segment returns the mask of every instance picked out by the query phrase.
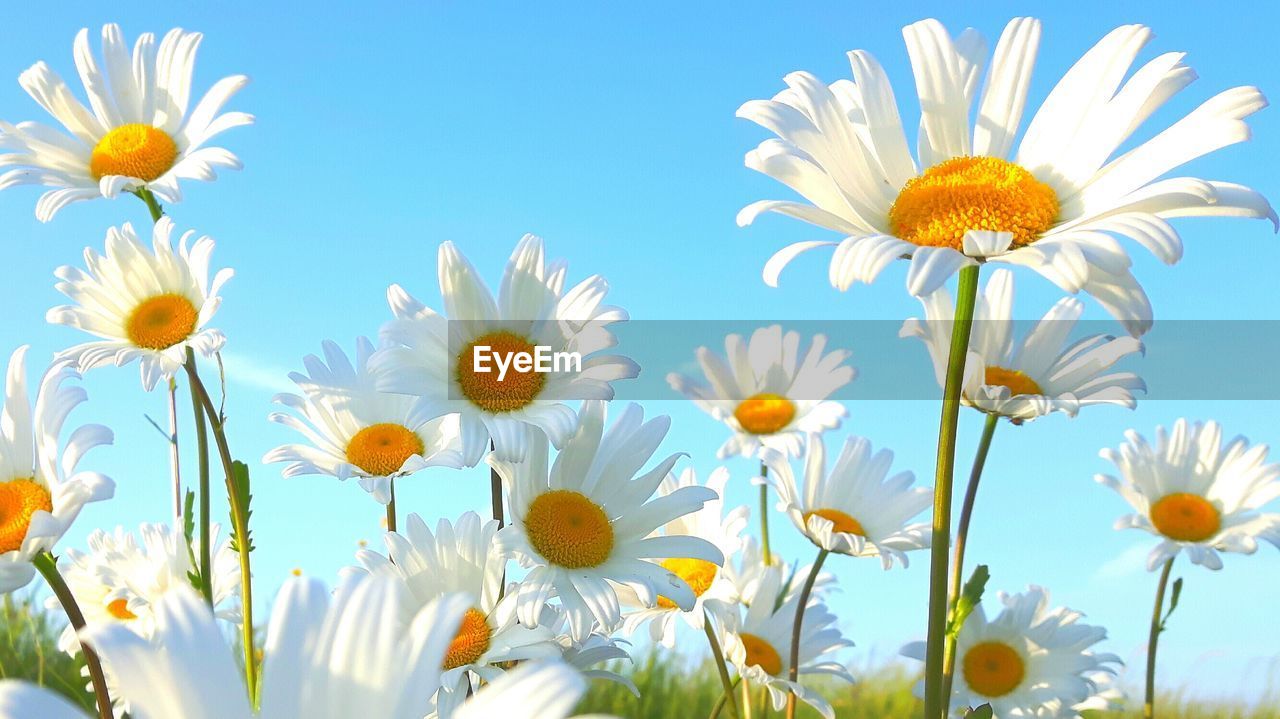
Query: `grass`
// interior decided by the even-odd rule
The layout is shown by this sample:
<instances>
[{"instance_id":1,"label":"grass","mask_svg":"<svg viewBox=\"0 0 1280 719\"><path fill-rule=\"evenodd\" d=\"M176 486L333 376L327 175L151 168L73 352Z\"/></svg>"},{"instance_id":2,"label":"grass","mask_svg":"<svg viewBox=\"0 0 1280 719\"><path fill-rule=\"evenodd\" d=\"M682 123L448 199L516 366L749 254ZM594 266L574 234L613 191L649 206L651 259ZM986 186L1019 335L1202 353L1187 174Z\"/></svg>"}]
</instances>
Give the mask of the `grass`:
<instances>
[{"instance_id":1,"label":"grass","mask_svg":"<svg viewBox=\"0 0 1280 719\"><path fill-rule=\"evenodd\" d=\"M82 661L78 656L73 658L57 648L57 638L64 628L30 595L17 599L11 594L5 594L0 602L0 679L21 679L55 690L88 710L93 708L93 696L86 690L87 680L81 676Z\"/></svg>"}]
</instances>

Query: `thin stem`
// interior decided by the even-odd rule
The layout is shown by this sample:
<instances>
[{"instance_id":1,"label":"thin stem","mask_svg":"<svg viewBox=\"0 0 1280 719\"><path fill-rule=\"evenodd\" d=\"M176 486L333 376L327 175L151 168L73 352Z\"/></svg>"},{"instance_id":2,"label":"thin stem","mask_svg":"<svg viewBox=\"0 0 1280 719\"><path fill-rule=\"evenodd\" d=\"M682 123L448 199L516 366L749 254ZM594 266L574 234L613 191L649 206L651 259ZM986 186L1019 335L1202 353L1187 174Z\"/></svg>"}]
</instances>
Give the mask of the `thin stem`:
<instances>
[{"instance_id":1,"label":"thin stem","mask_svg":"<svg viewBox=\"0 0 1280 719\"><path fill-rule=\"evenodd\" d=\"M164 215L164 210L152 192L147 187L141 187L134 191L134 194L144 201L147 206L154 224Z\"/></svg>"},{"instance_id":2,"label":"thin stem","mask_svg":"<svg viewBox=\"0 0 1280 719\"><path fill-rule=\"evenodd\" d=\"M722 694L714 706L709 719L718 719L725 706L732 697L738 685L741 681L741 676L734 679L731 687Z\"/></svg>"},{"instance_id":3,"label":"thin stem","mask_svg":"<svg viewBox=\"0 0 1280 719\"><path fill-rule=\"evenodd\" d=\"M213 607L212 585L211 514L210 467L208 439L206 421L195 382L190 385L196 439L198 467L199 532L200 540L199 570L202 580L202 588L206 604ZM186 369L190 376L197 372L194 351L187 347Z\"/></svg>"},{"instance_id":4,"label":"thin stem","mask_svg":"<svg viewBox=\"0 0 1280 719\"><path fill-rule=\"evenodd\" d=\"M812 566L799 595L795 618L793 622L792 639L790 649L788 678L793 683L798 682L798 669L800 644L804 615L807 605L820 570L830 552L825 549L820 549L817 558ZM786 713L786 719L794 719L797 709L797 697L794 691L788 694Z\"/></svg>"},{"instance_id":5,"label":"thin stem","mask_svg":"<svg viewBox=\"0 0 1280 719\"><path fill-rule=\"evenodd\" d=\"M500 529L505 525L503 494L503 486L501 478L496 469L491 468L491 502L493 519L497 521Z\"/></svg>"},{"instance_id":6,"label":"thin stem","mask_svg":"<svg viewBox=\"0 0 1280 719\"><path fill-rule=\"evenodd\" d=\"M239 497L234 475L234 461L230 452L222 421L197 373L194 362L190 362L187 366L190 383L209 423L224 471L241 572L242 630L246 679L251 704L257 705L257 668L253 621L252 591L248 518L243 511L244 498Z\"/></svg>"},{"instance_id":7,"label":"thin stem","mask_svg":"<svg viewBox=\"0 0 1280 719\"><path fill-rule=\"evenodd\" d=\"M390 498L386 508L386 532L397 532L397 522L396 505L394 479L389 479L389 484Z\"/></svg>"},{"instance_id":8,"label":"thin stem","mask_svg":"<svg viewBox=\"0 0 1280 719\"><path fill-rule=\"evenodd\" d=\"M1163 566L1157 589L1148 643L1145 689L1145 699L1143 707L1143 719L1153 719L1155 715L1154 709L1155 697L1155 671L1159 636L1162 631L1162 615L1168 581L1170 576L1174 561L1172 556Z\"/></svg>"},{"instance_id":9,"label":"thin stem","mask_svg":"<svg viewBox=\"0 0 1280 719\"><path fill-rule=\"evenodd\" d=\"M47 550L34 557L33 564L45 579L63 608L72 627L78 634L85 626L84 617L71 591L57 570L55 558ZM80 647L86 663L94 692L100 719L113 719L112 705L101 663L95 651L81 640Z\"/></svg>"},{"instance_id":10,"label":"thin stem","mask_svg":"<svg viewBox=\"0 0 1280 719\"><path fill-rule=\"evenodd\" d=\"M979 272L978 265L969 265L960 270L955 311L944 389L938 439L933 514L928 625L925 676L925 719L943 719L943 670L946 640L948 581L948 558L956 436L964 368L972 326Z\"/></svg>"},{"instance_id":11,"label":"thin stem","mask_svg":"<svg viewBox=\"0 0 1280 719\"><path fill-rule=\"evenodd\" d=\"M731 709L732 715L745 719L740 712L734 694L734 685L730 677L722 648L714 630L712 620L709 614L704 613L704 630L724 689L726 700ZM711 714L712 719L719 714L718 706Z\"/></svg>"},{"instance_id":12,"label":"thin stem","mask_svg":"<svg viewBox=\"0 0 1280 719\"><path fill-rule=\"evenodd\" d=\"M184 496L181 479L177 411L177 387L176 380L171 377L168 383L168 407L169 429L170 457L173 509L175 520L175 526L182 526L184 515Z\"/></svg>"},{"instance_id":13,"label":"thin stem","mask_svg":"<svg viewBox=\"0 0 1280 719\"><path fill-rule=\"evenodd\" d=\"M773 557L771 552L768 516L769 504L768 486L762 482L759 491L759 503L763 559L765 566L771 566L773 562ZM768 466L762 461L760 467L760 475L762 479L768 477Z\"/></svg>"},{"instance_id":14,"label":"thin stem","mask_svg":"<svg viewBox=\"0 0 1280 719\"><path fill-rule=\"evenodd\" d=\"M995 430L999 419L999 415L989 414L986 419L971 471L961 511L952 563L948 599L948 611L954 613L962 587L964 560L967 540L978 489ZM953 684L957 648L954 636L948 636L944 665L943 710L949 713Z\"/></svg>"}]
</instances>

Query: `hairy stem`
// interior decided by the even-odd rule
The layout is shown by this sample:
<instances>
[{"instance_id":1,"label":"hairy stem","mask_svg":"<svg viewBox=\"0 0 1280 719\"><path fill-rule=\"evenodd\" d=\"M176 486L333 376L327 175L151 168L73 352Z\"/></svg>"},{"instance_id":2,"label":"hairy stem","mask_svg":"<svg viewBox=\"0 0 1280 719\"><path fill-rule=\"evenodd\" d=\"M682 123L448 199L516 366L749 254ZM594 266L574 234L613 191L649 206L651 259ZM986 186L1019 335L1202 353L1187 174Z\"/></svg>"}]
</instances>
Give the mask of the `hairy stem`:
<instances>
[{"instance_id":1,"label":"hairy stem","mask_svg":"<svg viewBox=\"0 0 1280 719\"><path fill-rule=\"evenodd\" d=\"M47 551L37 554L32 563L45 579L64 610L72 628L78 633L85 627L85 619L71 591L57 570L55 557ZM113 719L112 705L100 660L95 651L81 640L80 645L90 676L100 719Z\"/></svg>"},{"instance_id":2,"label":"hairy stem","mask_svg":"<svg viewBox=\"0 0 1280 719\"><path fill-rule=\"evenodd\" d=\"M830 552L824 549L820 549L801 590L792 629L792 639L790 648L788 677L791 682L798 682L798 669L800 644L804 615L815 583L822 566ZM794 691L788 693L786 712L786 719L795 719L798 704L796 695Z\"/></svg>"},{"instance_id":3,"label":"hairy stem","mask_svg":"<svg viewBox=\"0 0 1280 719\"><path fill-rule=\"evenodd\" d=\"M729 705L732 715L745 719L740 712L735 697L734 684L730 676L721 645L716 635L710 615L704 613L704 629L724 690L724 701ZM710 716L713 719L720 714L720 705L717 705Z\"/></svg>"},{"instance_id":4,"label":"hairy stem","mask_svg":"<svg viewBox=\"0 0 1280 719\"><path fill-rule=\"evenodd\" d=\"M1147 650L1147 662L1145 680L1145 698L1143 708L1143 719L1154 719L1156 663L1159 636L1163 629L1162 615L1166 591L1174 561L1172 556L1163 566L1157 588Z\"/></svg>"}]
</instances>

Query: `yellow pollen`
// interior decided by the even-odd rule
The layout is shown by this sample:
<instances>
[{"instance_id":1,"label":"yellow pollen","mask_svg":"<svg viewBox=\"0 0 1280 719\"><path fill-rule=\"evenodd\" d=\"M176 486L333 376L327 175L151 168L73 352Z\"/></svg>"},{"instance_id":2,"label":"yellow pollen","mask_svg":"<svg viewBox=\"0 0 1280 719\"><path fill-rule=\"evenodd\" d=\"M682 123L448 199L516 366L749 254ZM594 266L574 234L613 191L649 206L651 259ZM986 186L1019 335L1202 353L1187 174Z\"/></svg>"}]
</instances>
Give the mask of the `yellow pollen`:
<instances>
[{"instance_id":1,"label":"yellow pollen","mask_svg":"<svg viewBox=\"0 0 1280 719\"><path fill-rule=\"evenodd\" d=\"M96 181L107 175L118 175L136 178L149 182L159 179L174 166L178 156L178 148L172 137L162 130L145 124L131 123L112 129L93 148L90 160L90 174Z\"/></svg>"},{"instance_id":2,"label":"yellow pollen","mask_svg":"<svg viewBox=\"0 0 1280 719\"><path fill-rule=\"evenodd\" d=\"M165 293L148 298L135 307L125 322L126 336L136 346L144 349L163 350L188 339L196 328L199 313L193 303L183 295L172 293Z\"/></svg>"},{"instance_id":3,"label":"yellow pollen","mask_svg":"<svg viewBox=\"0 0 1280 719\"><path fill-rule=\"evenodd\" d=\"M741 402L734 411L734 417L745 431L757 435L767 435L776 433L786 427L795 418L796 408L793 402L783 396L772 393L761 393L752 396Z\"/></svg>"},{"instance_id":4,"label":"yellow pollen","mask_svg":"<svg viewBox=\"0 0 1280 719\"><path fill-rule=\"evenodd\" d=\"M510 331L502 330L486 334L467 343L457 357L456 372L461 391L465 398L480 408L493 413L509 412L523 408L536 399L543 389L546 377L532 368L522 372L514 366L515 354L522 353L534 354L536 347L525 338ZM489 364L490 372L475 372L474 348L478 346L489 346L488 354L494 359ZM497 362L510 362L504 378L498 380Z\"/></svg>"},{"instance_id":5,"label":"yellow pollen","mask_svg":"<svg viewBox=\"0 0 1280 719\"><path fill-rule=\"evenodd\" d=\"M1022 247L1035 241L1054 224L1059 212L1059 201L1053 189L1016 164L994 157L957 157L932 167L906 183L889 211L890 228L896 237L916 245L947 247L962 251L964 234L970 230L984 230L1013 233L1012 247Z\"/></svg>"},{"instance_id":6,"label":"yellow pollen","mask_svg":"<svg viewBox=\"0 0 1280 719\"><path fill-rule=\"evenodd\" d=\"M1025 676L1025 664L1020 654L1007 644L994 641L978 643L966 652L962 664L963 676L970 689L983 696L992 698L1004 696L1015 690L1022 682Z\"/></svg>"},{"instance_id":7,"label":"yellow pollen","mask_svg":"<svg viewBox=\"0 0 1280 719\"><path fill-rule=\"evenodd\" d=\"M126 599L121 598L111 601L107 606L107 612L112 616L122 621L125 621L137 619L137 615L128 609Z\"/></svg>"},{"instance_id":8,"label":"yellow pollen","mask_svg":"<svg viewBox=\"0 0 1280 719\"><path fill-rule=\"evenodd\" d=\"M679 577L689 585L695 597L699 597L707 591L716 579L719 567L713 563L705 560L684 558L675 558L662 561L661 566ZM678 605L665 597L658 597L658 606L667 609L678 609Z\"/></svg>"},{"instance_id":9,"label":"yellow pollen","mask_svg":"<svg viewBox=\"0 0 1280 719\"><path fill-rule=\"evenodd\" d=\"M291 575L295 577L299 577L303 576L303 572L301 568L295 568L291 571Z\"/></svg>"},{"instance_id":10,"label":"yellow pollen","mask_svg":"<svg viewBox=\"0 0 1280 719\"><path fill-rule=\"evenodd\" d=\"M765 640L753 634L743 633L738 636L745 650L746 657L743 663L747 666L758 666L769 675L779 676L783 670L781 657L777 650Z\"/></svg>"},{"instance_id":11,"label":"yellow pollen","mask_svg":"<svg viewBox=\"0 0 1280 719\"><path fill-rule=\"evenodd\" d=\"M32 516L37 511L52 512L51 494L44 486L31 479L16 479L8 482L0 482L0 554L18 550L25 540Z\"/></svg>"},{"instance_id":12,"label":"yellow pollen","mask_svg":"<svg viewBox=\"0 0 1280 719\"><path fill-rule=\"evenodd\" d=\"M490 647L492 632L484 613L474 608L466 610L457 633L449 646L444 660L443 669L448 670L475 663L479 660Z\"/></svg>"},{"instance_id":13,"label":"yellow pollen","mask_svg":"<svg viewBox=\"0 0 1280 719\"><path fill-rule=\"evenodd\" d=\"M1170 539L1187 542L1201 542L1209 539L1218 533L1221 527L1221 515L1218 509L1205 498L1195 494L1185 493L1173 493L1163 497L1150 507L1150 518L1152 523L1159 532Z\"/></svg>"},{"instance_id":14,"label":"yellow pollen","mask_svg":"<svg viewBox=\"0 0 1280 719\"><path fill-rule=\"evenodd\" d=\"M533 500L524 519L525 530L532 547L550 563L566 568L577 569L599 566L609 558L614 544L614 531L604 510L580 493L569 490L553 490L542 494Z\"/></svg>"},{"instance_id":15,"label":"yellow pollen","mask_svg":"<svg viewBox=\"0 0 1280 719\"><path fill-rule=\"evenodd\" d=\"M985 371L984 384L990 386L1002 386L1009 389L1011 396L1024 395L1042 395L1043 391L1037 382L1026 374L1020 371L1007 369L996 366L988 366Z\"/></svg>"},{"instance_id":16,"label":"yellow pollen","mask_svg":"<svg viewBox=\"0 0 1280 719\"><path fill-rule=\"evenodd\" d=\"M390 423L379 423L363 428L352 437L346 448L346 461L372 476L383 477L392 475L399 471L407 459L414 455L421 455L425 449L423 441L419 435L400 424Z\"/></svg>"},{"instance_id":17,"label":"yellow pollen","mask_svg":"<svg viewBox=\"0 0 1280 719\"><path fill-rule=\"evenodd\" d=\"M867 537L864 528L855 518L839 510L833 509L817 509L804 514L806 523L811 516L818 516L831 521L834 525L833 531L841 533Z\"/></svg>"}]
</instances>

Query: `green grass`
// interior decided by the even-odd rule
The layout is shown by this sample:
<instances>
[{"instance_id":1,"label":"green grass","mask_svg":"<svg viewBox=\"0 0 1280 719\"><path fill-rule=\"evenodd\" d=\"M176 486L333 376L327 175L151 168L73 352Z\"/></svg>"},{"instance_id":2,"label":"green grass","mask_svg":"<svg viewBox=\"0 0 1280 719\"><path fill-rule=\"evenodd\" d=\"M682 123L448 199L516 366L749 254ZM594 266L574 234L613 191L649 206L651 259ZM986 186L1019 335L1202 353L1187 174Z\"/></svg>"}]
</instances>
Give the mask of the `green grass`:
<instances>
[{"instance_id":1,"label":"green grass","mask_svg":"<svg viewBox=\"0 0 1280 719\"><path fill-rule=\"evenodd\" d=\"M88 680L81 677L82 660L69 656L57 648L57 638L64 628L29 595L24 598L16 598L11 594L5 594L0 602L0 679L22 679L57 691L88 710L93 708L93 698L85 688Z\"/></svg>"}]
</instances>

